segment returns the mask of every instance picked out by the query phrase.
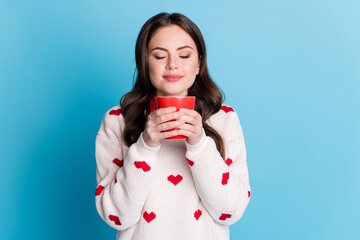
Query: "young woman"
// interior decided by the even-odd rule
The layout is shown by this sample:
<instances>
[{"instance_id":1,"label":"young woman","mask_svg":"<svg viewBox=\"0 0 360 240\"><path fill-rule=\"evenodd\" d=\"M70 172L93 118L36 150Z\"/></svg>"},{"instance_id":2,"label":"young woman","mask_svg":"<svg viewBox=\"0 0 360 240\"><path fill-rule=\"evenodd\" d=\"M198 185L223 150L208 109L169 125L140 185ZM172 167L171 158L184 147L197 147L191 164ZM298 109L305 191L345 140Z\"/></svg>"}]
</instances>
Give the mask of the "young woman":
<instances>
[{"instance_id":1,"label":"young woman","mask_svg":"<svg viewBox=\"0 0 360 240\"><path fill-rule=\"evenodd\" d=\"M236 112L229 106L222 105L222 93L210 77L207 69L205 44L201 32L191 20L179 13L170 14L161 13L152 17L143 26L136 41L136 64L138 75L133 89L121 98L120 104L108 110L105 114L96 138L97 186L95 194L97 210L102 219L109 225L118 230L117 240L139 239L143 240L152 239L190 239L203 240L217 239L221 240L229 239L229 226L239 220L247 207L250 196L250 189L243 132ZM154 96L196 96L195 110L166 108L156 110ZM166 138L177 135L185 135L187 140L171 140ZM176 127L177 130L165 132Z\"/></svg>"}]
</instances>

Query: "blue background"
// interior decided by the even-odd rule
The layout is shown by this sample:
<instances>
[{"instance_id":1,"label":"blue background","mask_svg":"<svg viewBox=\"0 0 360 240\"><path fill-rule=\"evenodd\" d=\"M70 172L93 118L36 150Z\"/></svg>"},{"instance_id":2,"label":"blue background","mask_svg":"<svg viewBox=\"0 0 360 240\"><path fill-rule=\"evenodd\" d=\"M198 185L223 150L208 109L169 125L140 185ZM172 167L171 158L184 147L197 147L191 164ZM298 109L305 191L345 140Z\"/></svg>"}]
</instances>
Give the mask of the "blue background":
<instances>
[{"instance_id":1,"label":"blue background","mask_svg":"<svg viewBox=\"0 0 360 240\"><path fill-rule=\"evenodd\" d=\"M226 103L237 111L245 134L252 195L250 203L242 218L229 228L231 239L360 239L359 226L360 204L360 96L360 2L355 0L251 1L130 1L68 0L58 1L36 0L29 1L11 0L0 1L0 128L1 173L0 224L1 239L115 239L116 232L102 221L96 212L94 196L96 186L94 146L95 138L105 111L119 102L120 97L131 89L135 65L134 51L137 34L147 19L162 11L183 13L195 22L202 31L207 45L210 74L226 94Z\"/></svg>"}]
</instances>

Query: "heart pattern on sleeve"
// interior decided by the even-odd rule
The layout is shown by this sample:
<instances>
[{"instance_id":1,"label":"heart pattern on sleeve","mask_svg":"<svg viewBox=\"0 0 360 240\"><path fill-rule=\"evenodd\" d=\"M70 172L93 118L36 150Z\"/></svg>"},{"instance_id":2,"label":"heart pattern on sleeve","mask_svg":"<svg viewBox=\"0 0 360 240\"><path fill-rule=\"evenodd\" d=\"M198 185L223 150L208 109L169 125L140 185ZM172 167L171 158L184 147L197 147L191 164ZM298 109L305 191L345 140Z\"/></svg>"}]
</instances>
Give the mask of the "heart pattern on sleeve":
<instances>
[{"instance_id":1,"label":"heart pattern on sleeve","mask_svg":"<svg viewBox=\"0 0 360 240\"><path fill-rule=\"evenodd\" d=\"M229 176L229 172L225 172L227 173L223 173L222 180L222 184L225 185L228 183Z\"/></svg>"},{"instance_id":2,"label":"heart pattern on sleeve","mask_svg":"<svg viewBox=\"0 0 360 240\"><path fill-rule=\"evenodd\" d=\"M223 105L221 108L221 111L222 109L225 113L232 112L230 111L234 112L233 108Z\"/></svg>"},{"instance_id":3,"label":"heart pattern on sleeve","mask_svg":"<svg viewBox=\"0 0 360 240\"><path fill-rule=\"evenodd\" d=\"M194 164L194 162L187 158L186 158L190 166L193 166Z\"/></svg>"},{"instance_id":4,"label":"heart pattern on sleeve","mask_svg":"<svg viewBox=\"0 0 360 240\"><path fill-rule=\"evenodd\" d=\"M111 110L109 113L109 115L114 115L118 116L122 113L121 109L116 109L118 110Z\"/></svg>"},{"instance_id":5,"label":"heart pattern on sleeve","mask_svg":"<svg viewBox=\"0 0 360 240\"><path fill-rule=\"evenodd\" d=\"M123 165L123 160L118 160L120 159L116 158L113 160L113 164L114 163L121 168Z\"/></svg>"},{"instance_id":6,"label":"heart pattern on sleeve","mask_svg":"<svg viewBox=\"0 0 360 240\"><path fill-rule=\"evenodd\" d=\"M220 215L219 220L223 220L224 222L227 218L231 218L232 215L230 214L223 214L225 213L221 214L221 217Z\"/></svg>"},{"instance_id":7,"label":"heart pattern on sleeve","mask_svg":"<svg viewBox=\"0 0 360 240\"><path fill-rule=\"evenodd\" d=\"M102 185L100 185L96 188L95 195L95 196L99 196L100 195L104 188Z\"/></svg>"},{"instance_id":8,"label":"heart pattern on sleeve","mask_svg":"<svg viewBox=\"0 0 360 240\"><path fill-rule=\"evenodd\" d=\"M115 225L121 225L121 223L119 219L120 218L114 215L109 215L109 219L115 223Z\"/></svg>"},{"instance_id":9,"label":"heart pattern on sleeve","mask_svg":"<svg viewBox=\"0 0 360 240\"><path fill-rule=\"evenodd\" d=\"M225 162L229 167L230 165L231 163L232 165L232 159L228 158L227 158Z\"/></svg>"}]
</instances>

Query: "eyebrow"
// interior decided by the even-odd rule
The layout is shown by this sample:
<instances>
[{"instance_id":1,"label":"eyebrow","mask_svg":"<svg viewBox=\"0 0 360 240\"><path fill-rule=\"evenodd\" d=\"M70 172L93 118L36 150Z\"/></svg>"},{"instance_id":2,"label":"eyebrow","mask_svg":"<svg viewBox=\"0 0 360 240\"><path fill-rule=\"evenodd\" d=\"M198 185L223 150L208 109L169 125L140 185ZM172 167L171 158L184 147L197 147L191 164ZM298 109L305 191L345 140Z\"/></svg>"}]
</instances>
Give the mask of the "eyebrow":
<instances>
[{"instance_id":1,"label":"eyebrow","mask_svg":"<svg viewBox=\"0 0 360 240\"><path fill-rule=\"evenodd\" d=\"M155 47L149 52L151 52L157 49L159 50L168 51L167 49L159 47ZM185 45L187 46L183 46L176 49L179 50L181 50L185 48L189 48L194 49L192 47Z\"/></svg>"}]
</instances>

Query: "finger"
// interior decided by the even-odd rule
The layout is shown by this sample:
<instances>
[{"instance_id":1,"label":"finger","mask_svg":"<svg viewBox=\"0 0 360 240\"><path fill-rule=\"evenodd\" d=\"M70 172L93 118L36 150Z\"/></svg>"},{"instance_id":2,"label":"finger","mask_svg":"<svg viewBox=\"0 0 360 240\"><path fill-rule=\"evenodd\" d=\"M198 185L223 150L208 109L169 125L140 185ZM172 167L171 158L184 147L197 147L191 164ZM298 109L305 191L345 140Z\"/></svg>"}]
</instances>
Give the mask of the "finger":
<instances>
[{"instance_id":1,"label":"finger","mask_svg":"<svg viewBox=\"0 0 360 240\"><path fill-rule=\"evenodd\" d=\"M143 138L145 139L145 137L150 141L150 145L148 146L152 145L153 146L157 145L158 141L160 140L159 133L153 130L155 129L152 128L147 128L149 129L145 129Z\"/></svg>"},{"instance_id":2,"label":"finger","mask_svg":"<svg viewBox=\"0 0 360 240\"><path fill-rule=\"evenodd\" d=\"M171 137L172 136L182 135L189 138L193 136L193 133L192 132L181 129L177 129L170 132L172 133Z\"/></svg>"},{"instance_id":3,"label":"finger","mask_svg":"<svg viewBox=\"0 0 360 240\"><path fill-rule=\"evenodd\" d=\"M176 108L174 107L167 107L169 108L164 108L158 109L154 111L149 114L149 118L156 118L158 116L168 113L175 112L176 110Z\"/></svg>"},{"instance_id":4,"label":"finger","mask_svg":"<svg viewBox=\"0 0 360 240\"><path fill-rule=\"evenodd\" d=\"M179 132L179 130L174 130L170 131L162 132L159 134L159 136L161 139L169 138L175 136L180 135Z\"/></svg>"},{"instance_id":5,"label":"finger","mask_svg":"<svg viewBox=\"0 0 360 240\"><path fill-rule=\"evenodd\" d=\"M182 135L188 137L187 142L193 145L199 143L202 137L202 134L198 135L200 134L195 134L192 132L185 130L180 129L175 132L179 135Z\"/></svg>"},{"instance_id":6,"label":"finger","mask_svg":"<svg viewBox=\"0 0 360 240\"><path fill-rule=\"evenodd\" d=\"M180 128L181 127L186 123L182 120L174 120L176 121L171 121L160 124L156 126L156 130L159 131L164 131L176 128Z\"/></svg>"},{"instance_id":7,"label":"finger","mask_svg":"<svg viewBox=\"0 0 360 240\"><path fill-rule=\"evenodd\" d=\"M179 131L180 130L186 131L192 134L197 135L202 134L202 126L201 128L196 126L194 126L190 124L183 124L178 127Z\"/></svg>"},{"instance_id":8,"label":"finger","mask_svg":"<svg viewBox=\"0 0 360 240\"><path fill-rule=\"evenodd\" d=\"M154 124L158 125L159 124L170 121L171 120L181 119L179 118L185 114L181 112L172 112L170 113L165 113L161 115L156 116L153 120Z\"/></svg>"},{"instance_id":9,"label":"finger","mask_svg":"<svg viewBox=\"0 0 360 240\"><path fill-rule=\"evenodd\" d=\"M161 115L167 113L175 112L176 111L176 107L169 107L165 108L162 108L158 109L153 112L155 115Z\"/></svg>"},{"instance_id":10,"label":"finger","mask_svg":"<svg viewBox=\"0 0 360 240\"><path fill-rule=\"evenodd\" d=\"M196 111L192 109L181 108L180 110L179 108L179 112L182 112L186 115L191 116L197 119L201 117L199 113Z\"/></svg>"},{"instance_id":11,"label":"finger","mask_svg":"<svg viewBox=\"0 0 360 240\"><path fill-rule=\"evenodd\" d=\"M188 115L185 115L185 114L178 119L185 121L187 123L194 125L202 125L202 122L200 120Z\"/></svg>"}]
</instances>

